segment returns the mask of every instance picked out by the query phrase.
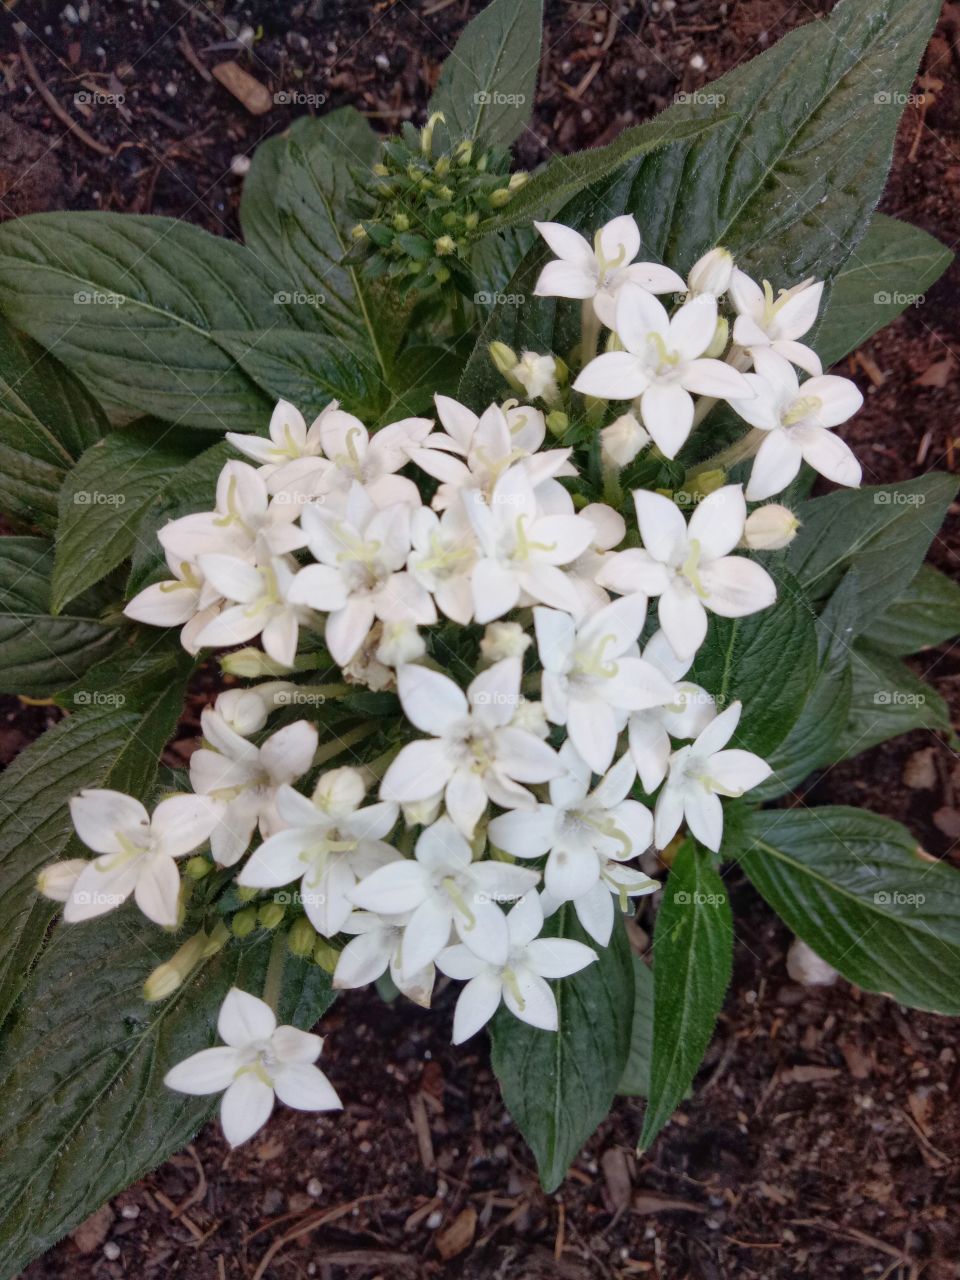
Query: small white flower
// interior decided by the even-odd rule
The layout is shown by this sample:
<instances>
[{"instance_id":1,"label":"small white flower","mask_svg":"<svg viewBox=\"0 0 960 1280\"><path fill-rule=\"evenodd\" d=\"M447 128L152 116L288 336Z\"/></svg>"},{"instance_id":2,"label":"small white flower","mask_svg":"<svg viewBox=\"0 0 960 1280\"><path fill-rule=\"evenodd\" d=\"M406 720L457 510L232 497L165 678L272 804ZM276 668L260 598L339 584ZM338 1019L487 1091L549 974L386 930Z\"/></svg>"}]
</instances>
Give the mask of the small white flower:
<instances>
[{"instance_id":1,"label":"small white flower","mask_svg":"<svg viewBox=\"0 0 960 1280\"><path fill-rule=\"evenodd\" d=\"M295 782L310 768L319 741L316 726L302 720L280 729L258 747L238 734L214 711L207 709L202 713L201 722L205 745L190 756L190 780L195 793L224 801L222 819L211 834L211 851L216 861L223 866L233 866L246 851L257 825L265 839L282 826L276 807L276 794L278 786Z\"/></svg>"},{"instance_id":2,"label":"small white flower","mask_svg":"<svg viewBox=\"0 0 960 1280\"><path fill-rule=\"evenodd\" d=\"M682 747L671 755L668 778L656 801L654 824L656 846L661 849L668 845L684 820L695 838L712 851L719 851L723 829L723 811L720 796L739 797L768 778L772 771L769 765L756 754L740 749L724 750L740 719L743 704L735 702L709 723L692 744Z\"/></svg>"},{"instance_id":3,"label":"small white flower","mask_svg":"<svg viewBox=\"0 0 960 1280\"><path fill-rule=\"evenodd\" d=\"M332 983L334 989L354 989L375 981L387 970L397 989L421 1007L430 1008L436 970L432 963L407 978L400 965L400 950L405 928L412 913L385 916L355 910L343 926L343 932L354 935L340 953Z\"/></svg>"},{"instance_id":4,"label":"small white flower","mask_svg":"<svg viewBox=\"0 0 960 1280\"><path fill-rule=\"evenodd\" d=\"M627 798L637 775L629 755L622 756L591 792L591 771L568 739L559 753L568 772L550 783L550 804L539 804L535 811L516 811L495 817L487 830L493 844L515 857L532 858L549 854L544 874L546 891L560 903L581 898L599 883L609 862L620 863L643 854L653 842L653 817L641 803ZM658 886L650 880L649 891Z\"/></svg>"},{"instance_id":5,"label":"small white flower","mask_svg":"<svg viewBox=\"0 0 960 1280\"><path fill-rule=\"evenodd\" d=\"M624 597L604 607L579 625L569 615L552 609L536 608L534 618L539 656L543 666L542 691L544 710L553 723L565 725L572 744L595 772L604 773L612 761L619 732L624 727L628 713L671 702L675 695L673 684L638 655L637 643L646 615L646 595L636 594Z\"/></svg>"},{"instance_id":6,"label":"small white flower","mask_svg":"<svg viewBox=\"0 0 960 1280\"><path fill-rule=\"evenodd\" d=\"M342 515L313 504L305 508L301 517L310 550L319 563L300 569L287 593L288 601L328 613L324 640L336 664L344 667L359 649L376 619L428 625L436 622L436 610L428 593L404 568L410 548L411 505L401 502L378 510L361 484L353 483Z\"/></svg>"},{"instance_id":7,"label":"small white flower","mask_svg":"<svg viewBox=\"0 0 960 1280\"><path fill-rule=\"evenodd\" d=\"M446 948L437 959L437 967L449 977L467 982L458 999L454 1015L453 1044L461 1044L483 1027L495 1013L502 1000L516 1017L537 1028L554 1031L558 1030L558 1014L555 996L545 980L566 977L578 972L597 959L596 953L584 944L571 939L538 937L543 925L543 912L537 894L529 893L515 905L506 918L508 945L507 955L478 953L463 945Z\"/></svg>"},{"instance_id":8,"label":"small white flower","mask_svg":"<svg viewBox=\"0 0 960 1280\"><path fill-rule=\"evenodd\" d=\"M288 1025L278 1027L275 1013L263 1000L233 987L220 1008L217 1030L225 1045L200 1051L170 1069L163 1080L167 1087L182 1093L201 1096L224 1091L219 1113L224 1136L233 1148L251 1138L268 1121L276 1098L290 1107L305 1111L340 1110L342 1103L326 1077L315 1064L324 1044L322 1038Z\"/></svg>"},{"instance_id":9,"label":"small white flower","mask_svg":"<svg viewBox=\"0 0 960 1280\"><path fill-rule=\"evenodd\" d=\"M422 666L401 666L397 673L399 698L408 721L431 737L406 744L390 765L381 783L381 798L405 804L430 799L442 788L448 813L463 833L470 838L490 799L505 808L534 807L535 801L523 783L543 783L563 771L555 752L531 734L514 727L510 723L520 703L520 659L505 659L477 675L465 693L447 676Z\"/></svg>"},{"instance_id":10,"label":"small white flower","mask_svg":"<svg viewBox=\"0 0 960 1280\"><path fill-rule=\"evenodd\" d=\"M174 576L146 587L127 603L123 611L128 618L154 626L182 626L181 643L188 652L196 653L199 647L196 637L219 613L224 598L204 579L203 573L195 562L180 559L169 550L165 552L168 565Z\"/></svg>"},{"instance_id":11,"label":"small white flower","mask_svg":"<svg viewBox=\"0 0 960 1280\"><path fill-rule=\"evenodd\" d=\"M618 400L639 399L642 421L664 456L674 458L689 435L694 419L693 393L724 399L734 396L747 397L751 391L742 374L722 361L703 357L713 340L717 323L717 300L710 294L701 295L682 305L671 318L661 303L644 290L628 284L621 289L616 306L616 333L624 349L600 354L581 371L573 388L587 395Z\"/></svg>"},{"instance_id":12,"label":"small white flower","mask_svg":"<svg viewBox=\"0 0 960 1280\"><path fill-rule=\"evenodd\" d=\"M589 523L593 529L592 541L586 551L564 568L577 592L579 600L578 616L602 608L610 602L609 594L596 581L597 575L609 557L609 553L622 542L626 534L626 524L622 516L610 506L602 503L590 503L577 513L580 519Z\"/></svg>"},{"instance_id":13,"label":"small white flower","mask_svg":"<svg viewBox=\"0 0 960 1280\"><path fill-rule=\"evenodd\" d=\"M754 551L770 551L783 549L791 543L795 537L800 523L796 516L789 508L777 503L768 503L757 508L748 516L745 524L742 545Z\"/></svg>"},{"instance_id":14,"label":"small white flower","mask_svg":"<svg viewBox=\"0 0 960 1280\"><path fill-rule=\"evenodd\" d=\"M441 516L426 506L414 511L410 526L412 548L407 563L408 571L417 583L432 595L438 609L454 621L466 626L472 620L473 604L471 577L477 557L476 539L462 505L458 503L443 511Z\"/></svg>"},{"instance_id":15,"label":"small white flower","mask_svg":"<svg viewBox=\"0 0 960 1280\"><path fill-rule=\"evenodd\" d=\"M475 620L481 623L495 620L526 599L575 612L578 608L578 592L561 567L577 559L590 545L594 532L592 525L575 515L541 514L535 490L524 464L511 467L496 483L487 506L477 496L466 504L480 547L480 557L472 572Z\"/></svg>"},{"instance_id":16,"label":"small white flower","mask_svg":"<svg viewBox=\"0 0 960 1280\"><path fill-rule=\"evenodd\" d=\"M400 970L406 977L417 974L434 962L449 940L452 928L466 945L505 963L510 945L506 919L498 903L520 897L537 883L539 873L496 861L473 862L470 845L449 818L442 818L421 833L415 847L415 858L395 861L369 874L350 892L351 901L362 909L388 915L410 913L400 948Z\"/></svg>"},{"instance_id":17,"label":"small white flower","mask_svg":"<svg viewBox=\"0 0 960 1280\"><path fill-rule=\"evenodd\" d=\"M746 505L740 485L727 485L715 491L702 501L687 524L677 506L663 495L643 490L633 492L643 549L631 549L613 554L598 574L600 584L622 594L640 591L658 596L658 619L678 658L692 658L706 636L708 610L725 617L742 617L772 605L776 598L776 588L768 573L758 564L746 558L729 554L740 542L746 517Z\"/></svg>"},{"instance_id":18,"label":"small white flower","mask_svg":"<svg viewBox=\"0 0 960 1280\"><path fill-rule=\"evenodd\" d=\"M633 413L626 412L600 431L602 457L608 464L621 468L630 464L651 441L650 433L642 426Z\"/></svg>"},{"instance_id":19,"label":"small white flower","mask_svg":"<svg viewBox=\"0 0 960 1280\"><path fill-rule=\"evenodd\" d=\"M541 355L531 351L524 351L520 360L512 369L509 376L518 383L531 400L541 398L549 405L558 398L557 373L556 359L551 355Z\"/></svg>"},{"instance_id":20,"label":"small white flower","mask_svg":"<svg viewBox=\"0 0 960 1280\"><path fill-rule=\"evenodd\" d=\"M230 604L204 626L195 639L201 647L225 647L241 644L261 634L263 647L268 656L285 667L292 668L296 657L299 627L311 622L310 610L291 602L288 595L296 575L286 559L273 556L268 562L254 565L241 558L222 554L206 554L199 557L200 567L206 579Z\"/></svg>"},{"instance_id":21,"label":"small white flower","mask_svg":"<svg viewBox=\"0 0 960 1280\"><path fill-rule=\"evenodd\" d=\"M536 296L592 299L596 316L608 327L615 328L615 304L618 293L626 282L655 294L683 292L685 287L682 278L667 267L654 263L634 262L641 245L641 236L634 217L621 214L596 231L593 246L579 233L559 223L535 222L535 227L558 258L542 269L534 290Z\"/></svg>"},{"instance_id":22,"label":"small white flower","mask_svg":"<svg viewBox=\"0 0 960 1280\"><path fill-rule=\"evenodd\" d=\"M265 481L270 479L277 471L288 463L306 457L316 457L321 453L320 432L324 417L338 410L338 401L331 401L308 428L301 412L290 402L279 399L272 413L268 428L268 438L255 434L227 432L226 439L239 451L260 464L259 473Z\"/></svg>"},{"instance_id":23,"label":"small white flower","mask_svg":"<svg viewBox=\"0 0 960 1280\"><path fill-rule=\"evenodd\" d=\"M395 849L383 841L398 819L398 805L382 802L360 809L365 788L359 771L347 767L321 776L310 800L288 785L279 787L276 801L278 813L286 828L267 838L248 859L237 880L240 885L263 889L278 888L298 880L305 914L323 937L334 937L343 927L353 907L349 897L358 880L399 857Z\"/></svg>"},{"instance_id":24,"label":"small white flower","mask_svg":"<svg viewBox=\"0 0 960 1280\"><path fill-rule=\"evenodd\" d=\"M828 479L849 487L859 487L862 474L860 465L849 446L830 430L851 418L863 405L863 396L852 381L835 375L815 376L800 384L792 365L775 352L762 349L755 353L756 374L745 374L754 397L748 400L730 399L734 408L751 425L768 433L757 452L746 491L747 500L758 501L780 492L794 479L803 460Z\"/></svg>"},{"instance_id":25,"label":"small white flower","mask_svg":"<svg viewBox=\"0 0 960 1280\"><path fill-rule=\"evenodd\" d=\"M734 261L730 252L724 248L718 247L711 250L700 258L691 269L688 275L687 283L689 294L693 296L708 294L720 298L729 288L734 268Z\"/></svg>"},{"instance_id":26,"label":"small white flower","mask_svg":"<svg viewBox=\"0 0 960 1280\"><path fill-rule=\"evenodd\" d=\"M734 269L728 291L730 300L738 313L733 332L734 344L748 351L755 361L758 352L768 348L813 376L822 374L822 362L813 350L797 340L806 334L815 323L822 299L824 283L809 279L790 289L781 290L775 300L770 282L764 280L762 288L741 270Z\"/></svg>"},{"instance_id":27,"label":"small white flower","mask_svg":"<svg viewBox=\"0 0 960 1280\"><path fill-rule=\"evenodd\" d=\"M175 860L195 850L210 837L222 815L222 806L196 795L176 795L158 803L152 817L138 800L114 790L86 790L70 801L71 816L79 839L99 855L79 873L65 902L64 921L72 923L94 918L118 906L132 894L141 912L162 927L173 927L178 923L180 879Z\"/></svg>"},{"instance_id":28,"label":"small white flower","mask_svg":"<svg viewBox=\"0 0 960 1280\"><path fill-rule=\"evenodd\" d=\"M643 651L643 659L659 670L674 685L675 695L669 704L632 713L628 722L629 750L644 790L651 795L666 777L672 748L671 739L694 739L716 715L714 699L698 685L683 680L692 662L692 658L678 659L665 633L661 629L653 635Z\"/></svg>"}]
</instances>

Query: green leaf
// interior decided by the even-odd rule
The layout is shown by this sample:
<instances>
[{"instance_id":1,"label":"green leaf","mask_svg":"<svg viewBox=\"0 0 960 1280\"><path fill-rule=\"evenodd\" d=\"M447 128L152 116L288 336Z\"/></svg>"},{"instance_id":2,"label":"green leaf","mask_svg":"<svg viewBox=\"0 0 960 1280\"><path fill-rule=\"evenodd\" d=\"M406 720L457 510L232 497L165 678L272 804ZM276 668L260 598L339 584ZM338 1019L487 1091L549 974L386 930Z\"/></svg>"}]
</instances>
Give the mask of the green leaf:
<instances>
[{"instance_id":1,"label":"green leaf","mask_svg":"<svg viewBox=\"0 0 960 1280\"><path fill-rule=\"evenodd\" d=\"M630 1052L616 1091L619 1095L648 1097L650 1089L650 1070L653 1036L654 977L652 968L635 954L632 958L634 978L634 1004Z\"/></svg>"},{"instance_id":2,"label":"green leaf","mask_svg":"<svg viewBox=\"0 0 960 1280\"><path fill-rule=\"evenodd\" d=\"M760 892L794 932L853 983L869 991L888 994L904 1005L952 1015L960 1014L960 988L956 980L960 927L960 874L952 868L922 856L909 832L899 824L859 809L840 807L762 811L748 815L736 859Z\"/></svg>"},{"instance_id":3,"label":"green leaf","mask_svg":"<svg viewBox=\"0 0 960 1280\"><path fill-rule=\"evenodd\" d=\"M876 213L862 239L834 280L827 306L813 336L813 345L826 366L835 363L901 314L907 307L922 305L924 292L945 272L953 259L953 253L923 230Z\"/></svg>"},{"instance_id":4,"label":"green leaf","mask_svg":"<svg viewBox=\"0 0 960 1280\"><path fill-rule=\"evenodd\" d=\"M444 113L448 133L454 143L466 138L478 140L482 145L500 144L508 147L523 130L532 114L541 51L543 0L494 0L466 27L446 61L427 111Z\"/></svg>"},{"instance_id":5,"label":"green leaf","mask_svg":"<svg viewBox=\"0 0 960 1280\"><path fill-rule=\"evenodd\" d=\"M382 416L386 423L410 416L424 414L432 416L435 412L433 396L437 393L456 396L457 385L463 365L462 355L444 346L424 344L405 348L399 369L393 380L391 401Z\"/></svg>"},{"instance_id":6,"label":"green leaf","mask_svg":"<svg viewBox=\"0 0 960 1280\"><path fill-rule=\"evenodd\" d=\"M903 483L839 491L802 503L797 512L802 528L787 552L787 563L811 599L819 599L830 592L850 565L856 566L858 578L858 632L870 624L915 576L958 488L955 476L932 472Z\"/></svg>"},{"instance_id":7,"label":"green leaf","mask_svg":"<svg viewBox=\"0 0 960 1280\"><path fill-rule=\"evenodd\" d=\"M126 214L75 212L63 214L37 214L0 224L0 303L12 322L50 349L103 401L138 414L149 413L184 424L220 431L252 429L268 418L271 404L212 337L212 330L264 329L292 313L278 307L255 256L243 247L176 219Z\"/></svg>"},{"instance_id":8,"label":"green leaf","mask_svg":"<svg viewBox=\"0 0 960 1280\"><path fill-rule=\"evenodd\" d=\"M639 1146L647 1150L690 1086L709 1043L731 974L733 935L732 918L725 887L708 854L689 839L680 848L673 863L656 920L653 944L654 1008L649 1097Z\"/></svg>"},{"instance_id":9,"label":"green leaf","mask_svg":"<svg viewBox=\"0 0 960 1280\"><path fill-rule=\"evenodd\" d=\"M555 1033L532 1028L502 1008L491 1023L492 1063L507 1108L537 1160L542 1185L549 1194L561 1184L575 1155L608 1113L630 1049L633 970L625 930L617 923L609 946L599 951L598 960L577 974L553 984L559 1015L559 1031ZM543 935L564 937L590 943L567 903L547 923Z\"/></svg>"},{"instance_id":10,"label":"green leaf","mask_svg":"<svg viewBox=\"0 0 960 1280\"><path fill-rule=\"evenodd\" d=\"M215 1021L220 1004L232 985L261 992L271 943L262 937L248 947L233 943L203 963L168 1001L147 1005L142 998L143 982L156 965L170 957L182 940L149 926L129 907L87 925L59 927L33 975L0 1053L0 1084L5 1098L0 1136L6 1155L0 1170L0 1272L9 1277L102 1204L187 1143L216 1107L217 1097L190 1098L163 1087L164 1072L184 1058L215 1043ZM317 967L291 957L286 960L280 1017L304 1027L311 1026L332 1001L328 978Z\"/></svg>"},{"instance_id":11,"label":"green leaf","mask_svg":"<svg viewBox=\"0 0 960 1280\"><path fill-rule=\"evenodd\" d=\"M950 711L944 700L932 686L920 679L898 658L858 641L851 651L852 685L850 704L844 730L829 756L830 760L846 759L892 738L919 728L926 728L952 734Z\"/></svg>"},{"instance_id":12,"label":"green leaf","mask_svg":"<svg viewBox=\"0 0 960 1280\"><path fill-rule=\"evenodd\" d=\"M19 754L0 779L0 1021L9 1010L41 945L46 927L55 908L36 894L35 875L43 865L61 856L80 857L88 854L73 834L67 801L84 787L108 787L146 798L155 776L160 753L175 728L182 710L186 678L193 663L183 654L173 658L169 646L154 656L154 673L133 685L120 686L116 681L104 688L98 680L73 694L75 711Z\"/></svg>"},{"instance_id":13,"label":"green leaf","mask_svg":"<svg viewBox=\"0 0 960 1280\"><path fill-rule=\"evenodd\" d=\"M711 615L707 639L697 654L689 678L707 689L722 708L739 699L743 704L743 713L732 743L765 757L781 742L798 717L816 678L818 657L814 616L794 578L771 562L765 565L777 582L778 599L774 606L743 618L729 619Z\"/></svg>"},{"instance_id":14,"label":"green leaf","mask_svg":"<svg viewBox=\"0 0 960 1280\"><path fill-rule=\"evenodd\" d=\"M855 570L849 570L816 622L819 663L816 679L797 719L784 739L767 757L773 772L768 780L750 792L751 803L762 803L792 791L817 769L830 762L847 723L852 691L851 648L856 629L858 587Z\"/></svg>"},{"instance_id":15,"label":"green leaf","mask_svg":"<svg viewBox=\"0 0 960 1280\"><path fill-rule=\"evenodd\" d=\"M896 597L886 610L864 629L862 638L874 648L898 655L912 654L950 640L960 633L960 586L929 565L923 565L904 592Z\"/></svg>"},{"instance_id":16,"label":"green leaf","mask_svg":"<svg viewBox=\"0 0 960 1280\"><path fill-rule=\"evenodd\" d=\"M57 495L67 470L87 447L93 444L108 428L102 409L60 363L24 334L18 333L0 316L0 507L9 520L50 533L56 529Z\"/></svg>"},{"instance_id":17,"label":"green leaf","mask_svg":"<svg viewBox=\"0 0 960 1280\"><path fill-rule=\"evenodd\" d=\"M5 657L0 677L0 691L42 697L75 681L117 641L118 625L103 620L112 600L108 591L90 591L77 600L71 612L50 616L50 586L54 563L53 545L45 539L19 536L0 538L0 646Z\"/></svg>"},{"instance_id":18,"label":"green leaf","mask_svg":"<svg viewBox=\"0 0 960 1280\"><path fill-rule=\"evenodd\" d=\"M262 333L218 332L217 341L236 358L240 367L273 396L291 401L309 419L317 414L333 399L339 400L347 411L363 415L375 413L379 391L379 374L374 362L356 355L341 341L325 335L277 327Z\"/></svg>"},{"instance_id":19,"label":"green leaf","mask_svg":"<svg viewBox=\"0 0 960 1280\"><path fill-rule=\"evenodd\" d=\"M98 582L133 552L140 518L178 476L200 448L203 438L159 421L146 420L110 434L87 450L68 476L59 498L60 515L51 588L51 609L55 614L94 583Z\"/></svg>"}]
</instances>

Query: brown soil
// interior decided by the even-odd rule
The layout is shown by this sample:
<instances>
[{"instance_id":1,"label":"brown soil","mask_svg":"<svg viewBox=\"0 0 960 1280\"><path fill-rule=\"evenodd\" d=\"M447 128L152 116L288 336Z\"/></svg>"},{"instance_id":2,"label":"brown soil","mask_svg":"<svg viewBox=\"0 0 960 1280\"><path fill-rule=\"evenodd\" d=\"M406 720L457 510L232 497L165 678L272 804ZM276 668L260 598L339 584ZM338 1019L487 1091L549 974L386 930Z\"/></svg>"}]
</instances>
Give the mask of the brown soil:
<instances>
[{"instance_id":1,"label":"brown soil","mask_svg":"<svg viewBox=\"0 0 960 1280\"><path fill-rule=\"evenodd\" d=\"M441 993L432 1017L403 1002L388 1008L371 991L340 1000L325 1020L325 1067L347 1102L343 1117L318 1119L281 1111L251 1146L229 1154L215 1126L203 1131L192 1148L116 1199L90 1228L28 1267L27 1278L139 1278L462 1277L466 1280L620 1277L920 1277L958 1277L958 1068L953 1025L850 988L804 989L789 982L783 963L790 936L734 869L727 875L737 919L736 970L720 1026L694 1093L646 1156L634 1155L643 1104L620 1100L554 1197L539 1192L532 1160L499 1101L483 1039L456 1052L447 1044L452 993ZM234 235L240 182L230 165L304 109L283 107L256 118L195 68L234 57L271 89L294 86L326 98L325 109L352 102L387 129L421 112L441 61L478 1L251 3L223 14L221 5L92 4L76 23L58 3L11 4L0 39L5 86L0 121L0 214L50 208L104 208L170 214ZM604 140L762 49L792 26L831 9L831 0L596 4L548 0L547 48L536 120L520 144L523 163ZM868 396L866 408L846 433L872 482L900 480L934 467L956 469L957 266L927 296L847 365ZM884 207L956 245L960 223L960 90L957 83L960 5L948 4L925 63L927 103L906 111ZM938 735L919 731L817 778L808 798L868 807L904 820L932 853L956 857L957 759ZM45 726L52 713L7 699L0 720L0 759L6 761ZM960 713L960 670L954 649L945 645L916 663ZM71 133L36 93L18 48L15 21L39 77L87 135ZM931 550L935 564L955 573L960 553L956 509ZM932 788L908 787L904 765L930 747L937 770ZM253 54L209 47L232 39L245 24L263 31ZM80 91L124 95L123 107L74 105Z\"/></svg>"}]
</instances>

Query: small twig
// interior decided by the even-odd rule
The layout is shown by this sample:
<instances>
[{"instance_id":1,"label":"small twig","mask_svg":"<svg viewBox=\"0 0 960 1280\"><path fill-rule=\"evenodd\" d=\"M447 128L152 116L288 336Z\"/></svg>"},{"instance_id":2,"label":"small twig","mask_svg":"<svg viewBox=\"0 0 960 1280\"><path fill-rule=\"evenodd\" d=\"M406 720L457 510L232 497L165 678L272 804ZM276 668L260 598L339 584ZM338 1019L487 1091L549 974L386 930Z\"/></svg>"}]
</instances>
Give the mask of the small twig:
<instances>
[{"instance_id":1,"label":"small twig","mask_svg":"<svg viewBox=\"0 0 960 1280\"><path fill-rule=\"evenodd\" d=\"M178 38L179 47L185 59L204 80L212 83L213 78L209 70L200 60L194 49L184 28L180 26Z\"/></svg>"},{"instance_id":2,"label":"small twig","mask_svg":"<svg viewBox=\"0 0 960 1280\"><path fill-rule=\"evenodd\" d=\"M55 116L88 147L101 155L113 157L114 149L93 138L61 105L47 87L40 75L37 68L22 42L18 36L19 54L26 73L40 97Z\"/></svg>"},{"instance_id":3,"label":"small twig","mask_svg":"<svg viewBox=\"0 0 960 1280\"><path fill-rule=\"evenodd\" d=\"M365 1201L378 1198L378 1196L364 1196L313 1216L294 1229L288 1232L272 1243L257 1266L251 1280L261 1280L274 1257L289 1243L343 1216ZM334 1257L328 1256L326 1260L332 1262ZM356 1254L353 1254L355 1264L357 1260ZM395 1255L403 1259L406 1255ZM314 1259L319 1255L313 1254Z\"/></svg>"}]
</instances>

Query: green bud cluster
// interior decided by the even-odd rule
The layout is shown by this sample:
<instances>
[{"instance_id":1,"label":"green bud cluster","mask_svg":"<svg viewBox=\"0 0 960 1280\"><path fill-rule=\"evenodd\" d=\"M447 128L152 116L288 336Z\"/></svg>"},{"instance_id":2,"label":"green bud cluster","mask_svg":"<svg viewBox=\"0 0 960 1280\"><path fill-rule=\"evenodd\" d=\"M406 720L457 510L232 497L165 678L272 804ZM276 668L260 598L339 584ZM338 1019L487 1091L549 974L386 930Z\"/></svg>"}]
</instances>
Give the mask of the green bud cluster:
<instances>
[{"instance_id":1,"label":"green bud cluster","mask_svg":"<svg viewBox=\"0 0 960 1280\"><path fill-rule=\"evenodd\" d=\"M380 160L359 184L366 199L354 209L360 219L353 231L353 244L347 260L364 262L365 273L372 278L386 279L406 291L429 292L453 280L482 220L504 206L528 179L525 173L508 174L509 152L503 147L478 148L471 140L451 141L442 113L435 113L421 131L407 122L400 136L384 141Z\"/></svg>"}]
</instances>

